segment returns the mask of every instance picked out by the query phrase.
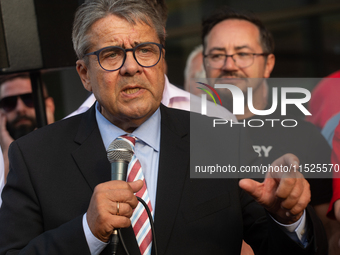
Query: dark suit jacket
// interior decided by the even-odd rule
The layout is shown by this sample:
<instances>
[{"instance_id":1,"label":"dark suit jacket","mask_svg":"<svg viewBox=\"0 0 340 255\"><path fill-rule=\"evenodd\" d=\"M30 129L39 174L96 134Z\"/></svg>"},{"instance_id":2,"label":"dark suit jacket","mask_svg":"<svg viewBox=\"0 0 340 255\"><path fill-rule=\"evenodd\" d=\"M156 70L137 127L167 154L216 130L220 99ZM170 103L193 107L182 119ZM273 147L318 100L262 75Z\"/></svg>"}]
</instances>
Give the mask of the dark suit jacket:
<instances>
[{"instance_id":1,"label":"dark suit jacket","mask_svg":"<svg viewBox=\"0 0 340 255\"><path fill-rule=\"evenodd\" d=\"M96 185L110 180L110 166L95 118L95 110L93 106L88 112L56 123L36 131L12 143L9 154L11 163L7 184L3 192L3 205L0 211L0 254L46 254L50 255L83 254L90 254L83 231L82 218L88 207L91 196ZM260 254L312 254L316 251L324 255L327 248L321 224L312 213L307 214L309 227L318 229L310 239L310 245L304 250L299 244L295 243L270 220L263 209L238 187L238 181L234 179L190 179L189 168L190 142L189 131L189 113L171 109L161 106L161 145L155 215L155 226L158 245L158 254L239 254L242 237ZM209 134L213 143L221 139L226 143L227 153L223 153L226 161L233 165L245 164L248 160L241 154L243 145L239 143L241 133L238 128L230 129L224 138L214 138L213 132L202 126L202 134ZM122 231L131 255L138 249L131 227ZM102 253L109 254L109 245ZM120 246L118 254L124 254Z\"/></svg>"}]
</instances>

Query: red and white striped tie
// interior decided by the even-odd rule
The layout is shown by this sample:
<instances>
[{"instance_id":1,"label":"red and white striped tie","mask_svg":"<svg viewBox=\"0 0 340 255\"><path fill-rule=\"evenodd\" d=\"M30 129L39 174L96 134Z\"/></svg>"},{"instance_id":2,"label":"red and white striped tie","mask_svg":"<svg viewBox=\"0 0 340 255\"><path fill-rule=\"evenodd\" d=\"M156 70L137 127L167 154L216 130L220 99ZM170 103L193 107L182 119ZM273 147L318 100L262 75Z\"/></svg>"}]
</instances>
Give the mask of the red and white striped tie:
<instances>
[{"instance_id":1,"label":"red and white striped tie","mask_svg":"<svg viewBox=\"0 0 340 255\"><path fill-rule=\"evenodd\" d=\"M139 202L137 206L134 210L131 220L132 225L141 254L142 255L151 255L152 239L152 233L150 224L147 212L142 204ZM152 213L152 208L144 176L142 170L140 162L136 157L135 153L134 154L129 164L128 168L127 181L130 182L138 180L142 180L144 183L142 189L137 192L135 195L143 199L148 206ZM124 140L130 144L134 152L134 149L136 138L131 136L124 135L117 138Z\"/></svg>"}]
</instances>

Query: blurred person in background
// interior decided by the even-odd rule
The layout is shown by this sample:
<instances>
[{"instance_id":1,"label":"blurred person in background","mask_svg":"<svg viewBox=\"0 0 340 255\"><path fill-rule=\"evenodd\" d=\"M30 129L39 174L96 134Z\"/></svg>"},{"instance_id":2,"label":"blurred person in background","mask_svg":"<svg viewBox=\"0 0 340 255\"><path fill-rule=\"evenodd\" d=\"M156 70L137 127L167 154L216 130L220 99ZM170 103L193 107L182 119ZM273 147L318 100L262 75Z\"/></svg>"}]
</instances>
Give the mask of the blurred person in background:
<instances>
[{"instance_id":1,"label":"blurred person in background","mask_svg":"<svg viewBox=\"0 0 340 255\"><path fill-rule=\"evenodd\" d=\"M1 147L0 148L0 206L1 208L2 201L1 197L1 193L5 183L4 167L4 163Z\"/></svg>"},{"instance_id":2,"label":"blurred person in background","mask_svg":"<svg viewBox=\"0 0 340 255\"><path fill-rule=\"evenodd\" d=\"M311 98L308 105L308 109L312 115L306 116L306 120L312 123L316 126L321 130L323 129L328 120L329 120L335 115L340 112L340 102L339 98L340 92L340 71L336 71L323 79L315 87L312 91ZM336 125L335 125L333 129L334 130Z\"/></svg>"},{"instance_id":3,"label":"blurred person in background","mask_svg":"<svg viewBox=\"0 0 340 255\"><path fill-rule=\"evenodd\" d=\"M327 121L325 125L321 131L321 133L325 138L331 147L333 146L332 143L334 135L335 130L339 123L340 119L340 113L338 113L335 115Z\"/></svg>"},{"instance_id":4,"label":"blurred person in background","mask_svg":"<svg viewBox=\"0 0 340 255\"><path fill-rule=\"evenodd\" d=\"M241 89L245 96L244 109L244 115L235 115L241 124L253 119L265 121L265 119L282 119L279 111L263 116L256 115L249 110L247 102L247 88L252 86L252 97L253 107L257 110L263 110L268 109L268 86L266 80L270 75L275 65L274 46L274 41L270 33L259 19L251 13L239 11L226 7L219 9L204 20L202 37L204 49L203 54L205 71L208 78L218 79L218 83L233 84ZM287 153L292 153L298 156L301 163L318 164L329 164L331 149L316 127L307 122L299 120L296 127L288 129L280 125L273 126L265 124L261 127L247 127L252 141L253 147L264 164L268 164L278 156ZM310 183L312 192L311 203L324 224L330 241L333 240L333 236L340 232L340 228L336 222L332 222L325 216L332 196L331 179L307 179ZM227 89L219 89L219 95L223 94L226 100L222 103L232 112L233 100L231 92ZM331 247L335 247L330 254L338 254L340 248L330 243Z\"/></svg>"},{"instance_id":5,"label":"blurred person in background","mask_svg":"<svg viewBox=\"0 0 340 255\"><path fill-rule=\"evenodd\" d=\"M198 84L196 83L197 79L207 78L206 77L206 75L205 70L203 64L203 45L200 45L194 48L194 49L189 55L187 59L184 74L184 86L185 90L197 96L201 94L201 90L197 88ZM254 254L253 250L252 249L247 243L243 241L241 251L241 255L250 255ZM236 120L232 120L236 122L238 121Z\"/></svg>"},{"instance_id":6,"label":"blurred person in background","mask_svg":"<svg viewBox=\"0 0 340 255\"><path fill-rule=\"evenodd\" d=\"M331 161L333 165L333 194L332 199L330 203L327 215L330 219L336 219L339 223L340 221L340 170L339 172L340 166L340 125L337 125L335 129L334 134L332 145L333 145L332 152ZM340 235L336 235L336 242L337 240L339 247L340 245Z\"/></svg>"},{"instance_id":7,"label":"blurred person in background","mask_svg":"<svg viewBox=\"0 0 340 255\"><path fill-rule=\"evenodd\" d=\"M0 78L0 145L2 149L5 168L5 172L0 174L0 175L4 174L4 180L6 180L9 171L8 152L8 148L13 141L31 132L37 128L36 118L32 90L30 77L28 73L23 73L21 74L14 74L2 76ZM45 85L43 85L43 93L45 100L47 122L50 124L54 122L54 115L55 107L53 98L49 96Z\"/></svg>"},{"instance_id":8,"label":"blurred person in background","mask_svg":"<svg viewBox=\"0 0 340 255\"><path fill-rule=\"evenodd\" d=\"M184 89L189 92L195 95L200 95L201 91L201 90L197 88L198 86L195 79L199 79L206 78L206 75L203 64L203 45L200 45L194 48L194 49L189 55L187 59L185 68L184 73Z\"/></svg>"}]
</instances>

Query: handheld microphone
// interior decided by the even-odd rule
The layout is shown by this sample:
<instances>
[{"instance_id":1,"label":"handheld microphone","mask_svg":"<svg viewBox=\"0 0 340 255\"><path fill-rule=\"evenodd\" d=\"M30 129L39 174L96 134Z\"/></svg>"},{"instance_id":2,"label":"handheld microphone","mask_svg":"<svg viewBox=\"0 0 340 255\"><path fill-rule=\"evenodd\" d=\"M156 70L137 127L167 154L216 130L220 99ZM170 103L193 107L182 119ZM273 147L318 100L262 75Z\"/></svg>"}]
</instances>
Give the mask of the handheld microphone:
<instances>
[{"instance_id":1,"label":"handheld microphone","mask_svg":"<svg viewBox=\"0 0 340 255\"><path fill-rule=\"evenodd\" d=\"M111 164L111 180L121 180L126 181L127 172L128 168L128 165L132 158L134 152L133 152L131 147L128 142L127 142L123 140L114 140L110 145L108 149L107 150L107 155L108 159Z\"/></svg>"},{"instance_id":2,"label":"handheld microphone","mask_svg":"<svg viewBox=\"0 0 340 255\"><path fill-rule=\"evenodd\" d=\"M132 159L133 153L132 149L128 142L121 140L114 140L110 145L107 151L107 155L108 159L111 164L111 180L119 180L126 181L127 172L129 163ZM118 242L119 242L118 233L117 229L115 229L111 237L112 254L116 254L117 250Z\"/></svg>"},{"instance_id":3,"label":"handheld microphone","mask_svg":"<svg viewBox=\"0 0 340 255\"><path fill-rule=\"evenodd\" d=\"M131 146L127 141L121 140L114 140L110 145L107 151L107 155L108 159L111 164L111 180L121 180L126 181L128 166L131 160L134 153ZM117 253L117 249L119 241L118 232L120 236L122 245L126 253L129 254L126 246L123 240L119 229L114 229L113 233L111 236L111 254L115 255ZM146 203L141 198L137 197L138 201L142 203L146 210L149 218L152 231L153 242L155 249L155 254L157 255L156 237L151 213Z\"/></svg>"}]
</instances>

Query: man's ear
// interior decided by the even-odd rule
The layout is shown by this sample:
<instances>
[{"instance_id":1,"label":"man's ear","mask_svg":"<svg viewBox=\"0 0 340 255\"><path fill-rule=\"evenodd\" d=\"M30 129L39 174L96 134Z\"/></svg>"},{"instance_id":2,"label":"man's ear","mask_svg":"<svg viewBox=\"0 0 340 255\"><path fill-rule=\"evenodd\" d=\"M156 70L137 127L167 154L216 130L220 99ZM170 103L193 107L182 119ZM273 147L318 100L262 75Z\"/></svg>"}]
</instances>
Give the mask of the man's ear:
<instances>
[{"instance_id":1,"label":"man's ear","mask_svg":"<svg viewBox=\"0 0 340 255\"><path fill-rule=\"evenodd\" d=\"M264 74L264 78L269 78L272 71L274 67L275 63L275 58L274 54L269 54L267 57L266 63L265 66Z\"/></svg>"},{"instance_id":2,"label":"man's ear","mask_svg":"<svg viewBox=\"0 0 340 255\"><path fill-rule=\"evenodd\" d=\"M79 76L82 82L85 89L91 92L92 92L92 89L89 77L88 69L87 65L86 65L84 60L78 60L76 63L76 68Z\"/></svg>"}]
</instances>

